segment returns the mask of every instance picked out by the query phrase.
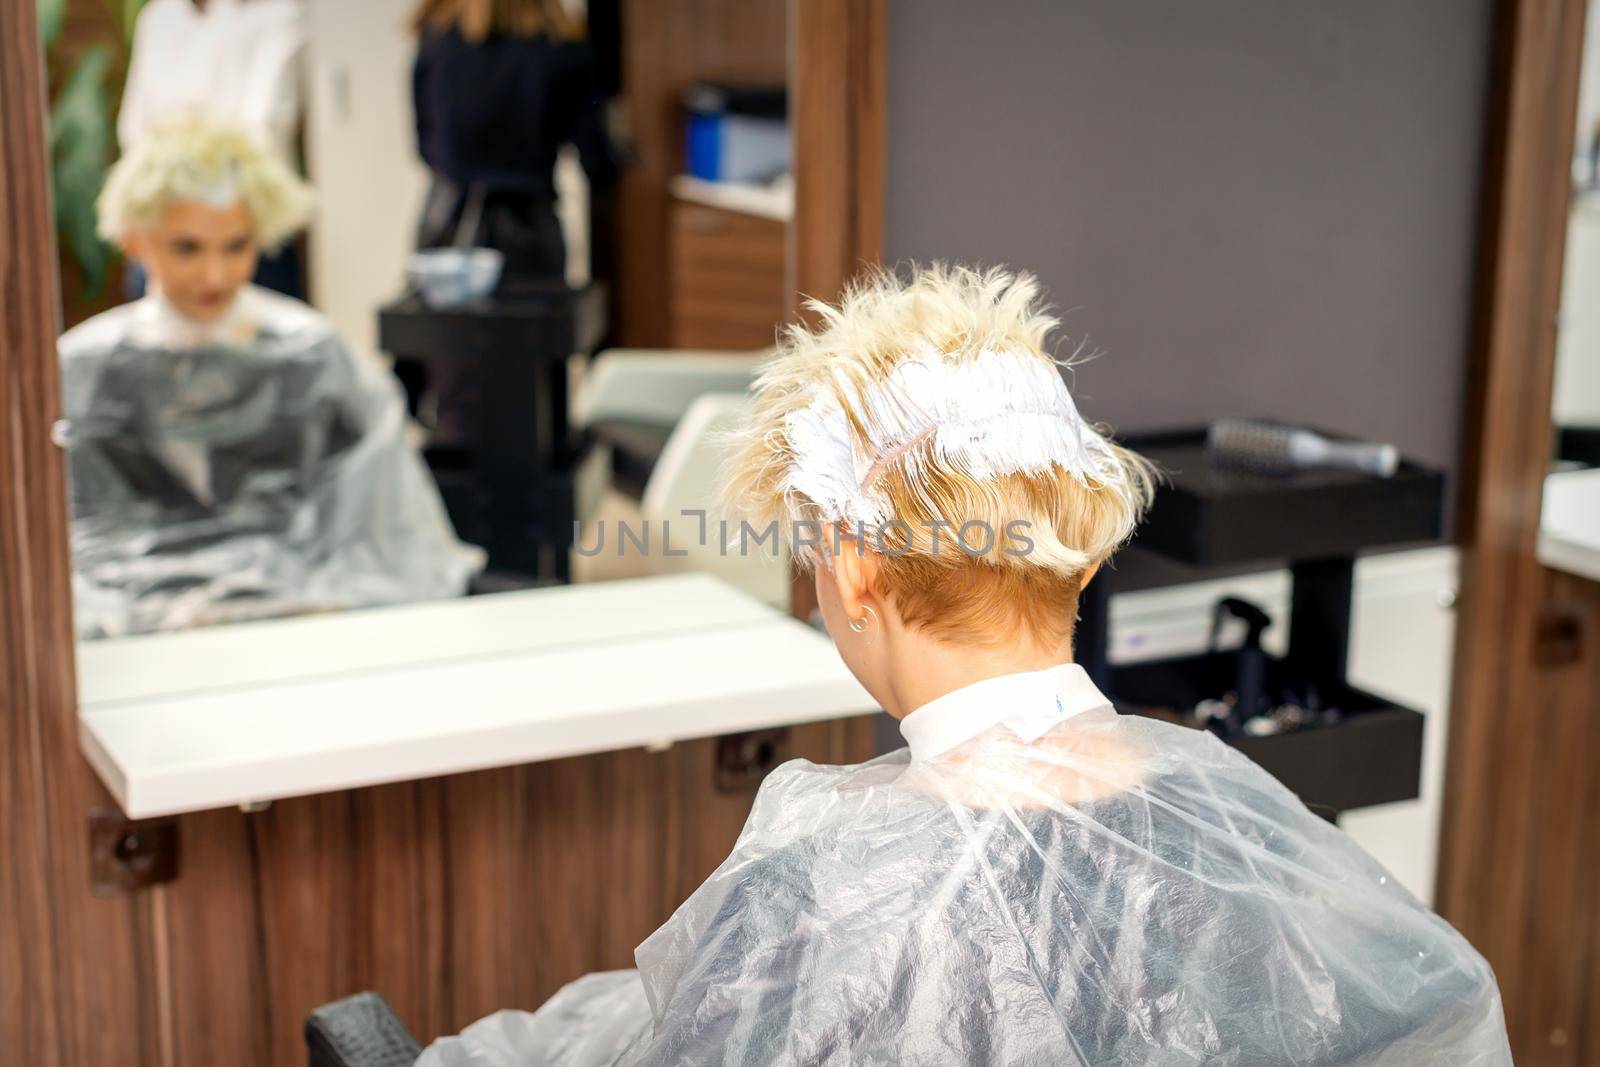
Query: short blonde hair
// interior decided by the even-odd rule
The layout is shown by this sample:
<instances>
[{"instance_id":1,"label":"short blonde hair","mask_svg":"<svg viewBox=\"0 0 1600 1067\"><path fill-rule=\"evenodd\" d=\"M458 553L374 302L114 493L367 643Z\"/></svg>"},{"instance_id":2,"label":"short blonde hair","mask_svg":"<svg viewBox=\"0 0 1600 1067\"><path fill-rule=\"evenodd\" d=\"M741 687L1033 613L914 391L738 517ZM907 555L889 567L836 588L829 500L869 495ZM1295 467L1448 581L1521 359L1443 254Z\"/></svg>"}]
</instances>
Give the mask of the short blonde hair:
<instances>
[{"instance_id":1,"label":"short blonde hair","mask_svg":"<svg viewBox=\"0 0 1600 1067\"><path fill-rule=\"evenodd\" d=\"M309 186L245 130L199 117L190 117L154 128L112 166L97 203L99 233L109 241L121 241L127 234L157 224L172 202L187 200L242 202L252 216L258 241L266 251L274 251L303 227L311 213L312 195Z\"/></svg>"},{"instance_id":2,"label":"short blonde hair","mask_svg":"<svg viewBox=\"0 0 1600 1067\"><path fill-rule=\"evenodd\" d=\"M873 462L867 475L899 521L879 532L879 575L903 619L947 640L992 644L1007 640L1022 629L1048 640L1070 637L1079 591L1087 569L1105 560L1131 535L1152 497L1156 472L1146 460L1106 439L1097 475L1056 465L982 476L930 446L926 437ZM1047 343L1058 322L1040 302L1038 285L1032 275L934 264L899 275L875 269L851 286L837 306L809 303L817 326L790 325L781 338L777 356L756 381L754 414L738 435L727 487L729 504L760 524L776 524L804 568L827 562L826 553L791 536L798 527L832 525L838 518L794 487L796 466L804 462L794 439L795 418L826 395L843 408L857 450L872 454L869 391L884 388L897 366L934 357L953 366L1030 357L1052 365L1052 374L1067 366L1048 354ZM954 550L955 533L973 522L990 532L984 551Z\"/></svg>"}]
</instances>

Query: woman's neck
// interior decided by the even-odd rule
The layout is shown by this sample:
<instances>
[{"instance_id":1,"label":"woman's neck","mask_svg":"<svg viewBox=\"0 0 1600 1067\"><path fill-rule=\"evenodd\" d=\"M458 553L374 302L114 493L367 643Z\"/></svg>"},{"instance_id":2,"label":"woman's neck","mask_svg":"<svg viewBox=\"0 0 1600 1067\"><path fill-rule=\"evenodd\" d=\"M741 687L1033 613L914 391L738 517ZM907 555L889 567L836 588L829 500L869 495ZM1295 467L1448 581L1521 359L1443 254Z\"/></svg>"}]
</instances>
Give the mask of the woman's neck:
<instances>
[{"instance_id":1,"label":"woman's neck","mask_svg":"<svg viewBox=\"0 0 1600 1067\"><path fill-rule=\"evenodd\" d=\"M253 339L258 324L254 320L247 286L240 289L222 312L212 319L204 321L191 318L165 297L158 285L152 282L144 298L138 302L135 321L137 339L146 343L177 347L186 347L220 343L244 343Z\"/></svg>"},{"instance_id":2,"label":"woman's neck","mask_svg":"<svg viewBox=\"0 0 1600 1067\"><path fill-rule=\"evenodd\" d=\"M885 710L898 720L945 694L991 678L1046 669L1073 661L1070 638L1060 642L1039 642L1025 635L990 646L957 644L937 640L922 632L902 629L884 638L891 641L887 677L889 693L884 694Z\"/></svg>"}]
</instances>

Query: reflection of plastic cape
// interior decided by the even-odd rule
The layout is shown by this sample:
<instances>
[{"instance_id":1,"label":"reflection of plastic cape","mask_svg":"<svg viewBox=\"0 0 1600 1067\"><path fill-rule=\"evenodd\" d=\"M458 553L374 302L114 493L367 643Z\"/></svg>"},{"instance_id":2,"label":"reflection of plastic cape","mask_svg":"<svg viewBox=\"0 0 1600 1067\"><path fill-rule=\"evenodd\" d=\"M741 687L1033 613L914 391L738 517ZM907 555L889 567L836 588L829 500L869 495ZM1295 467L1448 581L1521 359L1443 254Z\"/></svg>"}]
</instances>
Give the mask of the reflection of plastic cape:
<instances>
[{"instance_id":1,"label":"reflection of plastic cape","mask_svg":"<svg viewBox=\"0 0 1600 1067\"><path fill-rule=\"evenodd\" d=\"M536 1013L502 1012L432 1046L417 1067L487 1067L491 1064L1114 1064L1479 1065L1511 1063L1495 978L1482 958L1337 829L1314 815L1268 774L1209 734L1113 712L1076 665L979 682L917 710L902 724L912 747L857 767L787 763L764 782L733 855L636 954L639 972L591 976L565 988Z\"/></svg>"},{"instance_id":2,"label":"reflection of plastic cape","mask_svg":"<svg viewBox=\"0 0 1600 1067\"><path fill-rule=\"evenodd\" d=\"M323 318L299 302L248 286L221 324L202 330L183 320L155 295L106 313L67 333L60 342L66 441L70 461L75 609L80 636L113 636L250 618L437 599L462 594L482 555L455 539L436 487L405 436L404 407L398 385L375 362L355 358Z\"/></svg>"}]
</instances>

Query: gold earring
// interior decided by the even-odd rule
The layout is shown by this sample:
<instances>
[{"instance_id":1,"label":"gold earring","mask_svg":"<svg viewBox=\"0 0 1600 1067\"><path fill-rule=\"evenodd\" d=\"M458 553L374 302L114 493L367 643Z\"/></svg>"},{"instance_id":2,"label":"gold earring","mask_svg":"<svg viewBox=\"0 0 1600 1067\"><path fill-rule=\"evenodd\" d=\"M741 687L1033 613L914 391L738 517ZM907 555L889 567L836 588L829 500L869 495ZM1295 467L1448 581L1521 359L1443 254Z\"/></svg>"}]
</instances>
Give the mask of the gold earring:
<instances>
[{"instance_id":1,"label":"gold earring","mask_svg":"<svg viewBox=\"0 0 1600 1067\"><path fill-rule=\"evenodd\" d=\"M876 611L868 605L863 607L863 614L861 618L849 620L848 624L852 632L860 634L865 632L877 620Z\"/></svg>"}]
</instances>

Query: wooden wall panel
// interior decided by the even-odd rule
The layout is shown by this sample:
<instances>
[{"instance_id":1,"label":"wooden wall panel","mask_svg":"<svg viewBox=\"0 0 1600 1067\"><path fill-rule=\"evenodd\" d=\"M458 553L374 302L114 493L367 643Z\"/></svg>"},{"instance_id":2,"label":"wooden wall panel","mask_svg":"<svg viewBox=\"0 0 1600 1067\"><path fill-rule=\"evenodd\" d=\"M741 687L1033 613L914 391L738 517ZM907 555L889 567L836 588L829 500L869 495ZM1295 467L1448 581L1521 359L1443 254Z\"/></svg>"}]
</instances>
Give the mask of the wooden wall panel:
<instances>
[{"instance_id":1,"label":"wooden wall panel","mask_svg":"<svg viewBox=\"0 0 1600 1067\"><path fill-rule=\"evenodd\" d=\"M230 1055L255 1063L273 1063L270 1018L273 1007L269 999L268 956L262 910L259 857L251 848L252 829L237 812L217 811L186 817L181 828L181 878L151 891L147 903L162 909L173 1035L172 1062L187 1065L225 1062ZM57 845L70 851L72 842L63 839Z\"/></svg>"},{"instance_id":2,"label":"wooden wall panel","mask_svg":"<svg viewBox=\"0 0 1600 1067\"><path fill-rule=\"evenodd\" d=\"M1588 969L1584 979L1585 1002L1580 1007L1582 1018L1590 1022L1582 1033L1572 1036L1578 1062L1589 1064L1600 1063L1600 1026L1593 1023L1600 1018L1600 951L1591 951L1588 955ZM1591 775L1588 792L1583 801L1586 811L1600 810L1600 775ZM1600 831L1596 831L1591 822L1591 835L1586 845L1591 855L1600 854ZM1591 696L1600 689L1600 677L1591 678L1589 692ZM1593 942L1600 934L1591 930L1588 936ZM1590 913L1592 922L1600 908L1594 908Z\"/></svg>"},{"instance_id":3,"label":"wooden wall panel","mask_svg":"<svg viewBox=\"0 0 1600 1067\"><path fill-rule=\"evenodd\" d=\"M802 317L804 299L835 300L862 269L882 262L885 184L888 0L795 0L790 7L793 66L790 82L797 220L829 220L830 225L793 225L789 230L790 318ZM796 573L791 586L791 613L807 619L818 605L812 578Z\"/></svg>"},{"instance_id":4,"label":"wooden wall panel","mask_svg":"<svg viewBox=\"0 0 1600 1067\"><path fill-rule=\"evenodd\" d=\"M1536 796L1527 838L1497 860L1528 868L1534 888L1521 916L1524 964L1502 984L1515 1037L1517 1063L1590 1065L1600 1061L1600 1017L1589 1013L1589 978L1600 961L1600 746L1600 584L1546 569L1540 576L1540 628L1546 635L1534 649L1532 685L1519 703L1517 718L1537 718L1535 769ZM1577 645L1569 650L1554 647L1565 642L1564 634L1577 634Z\"/></svg>"},{"instance_id":5,"label":"wooden wall panel","mask_svg":"<svg viewBox=\"0 0 1600 1067\"><path fill-rule=\"evenodd\" d=\"M791 5L795 59L791 88L797 218L836 220L834 225L792 227L792 290L797 298L835 299L847 283L866 267L880 262L883 251L888 0L804 0Z\"/></svg>"},{"instance_id":6,"label":"wooden wall panel","mask_svg":"<svg viewBox=\"0 0 1600 1067\"><path fill-rule=\"evenodd\" d=\"M1494 660L1510 685L1493 714L1505 725L1489 732L1496 750L1463 749L1452 772L1462 774L1444 817L1453 843L1465 837L1474 845L1469 853L1454 843L1440 874L1440 910L1485 954L1499 979L1517 1064L1587 1067L1600 1061L1600 890L1600 612L1600 584L1540 568L1526 594L1535 617L1529 640L1519 647L1501 647Z\"/></svg>"},{"instance_id":7,"label":"wooden wall panel","mask_svg":"<svg viewBox=\"0 0 1600 1067\"><path fill-rule=\"evenodd\" d=\"M59 1020L77 1033L58 1057L20 1062L205 1066L228 1062L286 1066L304 1063L300 1026L313 1007L363 989L377 989L422 1039L453 1032L501 1007L535 1008L565 983L591 971L631 967L634 950L726 857L743 825L755 789L721 793L715 786L716 740L704 740L653 753L636 750L276 802L263 812L212 811L180 819L182 864L177 880L130 896L99 899L82 889L56 898L57 914L69 920L98 912L121 916L127 926L122 948L85 941L70 960L86 977L108 962L122 981L103 990L31 990L15 1010L18 1020ZM780 745L781 758L801 757L820 762L860 761L873 753L870 719L798 726ZM126 1020L127 1034L101 1033L92 1013L109 1009ZM7 1023L6 1037L21 1032L30 1052L60 1044L54 1032L26 1034ZM81 840L51 841L61 857L88 854ZM42 961L57 960L47 940L36 947ZM7 959L6 982L26 970Z\"/></svg>"},{"instance_id":8,"label":"wooden wall panel","mask_svg":"<svg viewBox=\"0 0 1600 1067\"><path fill-rule=\"evenodd\" d=\"M1600 965L1596 855L1600 826L1594 769L1600 762L1600 708L1595 707L1600 657L1594 618L1600 587L1554 574L1539 566L1534 554L1543 481L1551 454L1550 403L1585 0L1504 0L1499 9L1479 289L1478 341L1467 424L1461 523L1462 579L1438 894L1439 909L1484 953L1499 977L1517 1063L1576 1066L1597 1062L1600 1022L1587 1007L1587 983ZM1562 650L1551 639L1563 617L1585 637Z\"/></svg>"},{"instance_id":9,"label":"wooden wall panel","mask_svg":"<svg viewBox=\"0 0 1600 1067\"><path fill-rule=\"evenodd\" d=\"M362 977L357 947L383 936L384 930L367 924L363 896L376 887L356 870L359 851L351 843L360 831L358 793L341 793L299 799L244 818L225 812L217 817L242 825L247 844L246 863L253 872L280 872L276 886L263 881L259 873L252 879L252 922L256 928L265 1002L260 1011L269 1043L283 1043L279 1035L292 1034L305 1017L295 1014L307 999L328 1000L357 985ZM396 865L411 874L403 853L393 858ZM353 939L346 931L360 931ZM413 915L427 914L419 907Z\"/></svg>"},{"instance_id":10,"label":"wooden wall panel","mask_svg":"<svg viewBox=\"0 0 1600 1067\"><path fill-rule=\"evenodd\" d=\"M152 963L150 919L126 899L99 900L88 896L87 810L108 799L77 752L63 463L48 434L60 406L54 355L59 309L48 183L42 69L34 4L28 0L0 1L0 396L0 781L0 1032L8 1060L42 1066L125 1063L130 1054L152 1063L160 1048L153 987L142 980Z\"/></svg>"},{"instance_id":11,"label":"wooden wall panel","mask_svg":"<svg viewBox=\"0 0 1600 1067\"><path fill-rule=\"evenodd\" d=\"M576 976L601 969L602 930L610 918L596 889L613 877L599 852L604 813L599 800L604 759L587 758L523 768L518 808L525 814L518 831L523 839L512 846L520 862L512 882L504 887L503 910L513 952L527 953L530 958L512 970L517 979L511 990L511 1003L538 1005ZM626 837L649 833L649 821L621 828Z\"/></svg>"},{"instance_id":12,"label":"wooden wall panel","mask_svg":"<svg viewBox=\"0 0 1600 1067\"><path fill-rule=\"evenodd\" d=\"M599 970L632 967L633 949L659 925L655 918L668 913L680 902L671 891L677 884L678 866L672 857L680 829L670 817L673 808L661 800L672 793L680 759L671 754L631 750L606 756L599 794L601 849L598 862L605 875L590 889L603 899L605 919L597 933Z\"/></svg>"},{"instance_id":13,"label":"wooden wall panel","mask_svg":"<svg viewBox=\"0 0 1600 1067\"><path fill-rule=\"evenodd\" d=\"M449 778L384 786L355 795L349 850L360 855L349 897L357 902L353 927L360 931L350 965L352 974L340 990L380 988L402 1018L420 1034L447 1033L453 1014L454 977L449 964L453 899L449 889L445 841L448 826L445 802Z\"/></svg>"}]
</instances>

